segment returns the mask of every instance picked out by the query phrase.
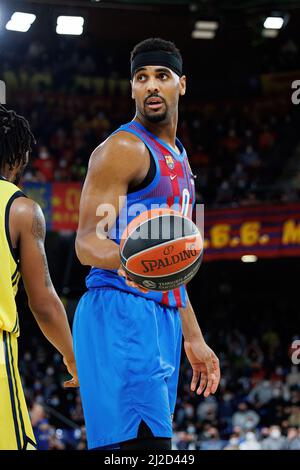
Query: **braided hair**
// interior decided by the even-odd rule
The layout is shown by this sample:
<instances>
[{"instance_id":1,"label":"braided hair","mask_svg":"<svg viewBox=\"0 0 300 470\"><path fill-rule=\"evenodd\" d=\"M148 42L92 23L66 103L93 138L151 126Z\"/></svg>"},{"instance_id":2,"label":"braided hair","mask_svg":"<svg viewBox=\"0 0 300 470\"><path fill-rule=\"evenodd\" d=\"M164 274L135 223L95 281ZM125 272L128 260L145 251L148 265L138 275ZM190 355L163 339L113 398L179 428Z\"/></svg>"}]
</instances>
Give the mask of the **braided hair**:
<instances>
[{"instance_id":1,"label":"braided hair","mask_svg":"<svg viewBox=\"0 0 300 470\"><path fill-rule=\"evenodd\" d=\"M30 154L32 150L32 145L36 143L35 139L30 129L28 121L23 117L17 114L12 110L8 110L0 104L0 171L3 170L4 165L8 165L10 171L19 166L25 166L27 162L27 158L26 156L27 152Z\"/></svg>"}]
</instances>

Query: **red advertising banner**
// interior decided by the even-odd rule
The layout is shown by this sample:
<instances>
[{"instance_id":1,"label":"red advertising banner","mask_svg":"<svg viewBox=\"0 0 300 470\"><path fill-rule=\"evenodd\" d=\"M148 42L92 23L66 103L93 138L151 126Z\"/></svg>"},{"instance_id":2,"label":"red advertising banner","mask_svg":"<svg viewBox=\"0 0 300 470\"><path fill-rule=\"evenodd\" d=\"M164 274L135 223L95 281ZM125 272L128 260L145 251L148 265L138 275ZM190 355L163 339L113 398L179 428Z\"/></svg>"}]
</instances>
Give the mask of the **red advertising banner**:
<instances>
[{"instance_id":1,"label":"red advertising banner","mask_svg":"<svg viewBox=\"0 0 300 470\"><path fill-rule=\"evenodd\" d=\"M56 231L67 230L76 231L78 224L78 217L80 197L82 187L80 183L53 183L52 186L52 230Z\"/></svg>"},{"instance_id":2,"label":"red advertising banner","mask_svg":"<svg viewBox=\"0 0 300 470\"><path fill-rule=\"evenodd\" d=\"M263 205L254 207L206 210L204 216L205 226L204 261L208 261L224 259L239 259L244 255L255 255L259 258L270 258L296 256L300 256L300 202L295 204L269 205Z\"/></svg>"},{"instance_id":3,"label":"red advertising banner","mask_svg":"<svg viewBox=\"0 0 300 470\"><path fill-rule=\"evenodd\" d=\"M205 235L204 246L204 261L239 259L245 255L255 255L259 258L272 258L296 256L300 256L300 202L290 204L262 205L251 207L204 209L204 231ZM56 231L61 231L65 230L76 231L78 224L78 216L81 188L81 183L55 183L48 185L43 193L43 207L47 216L47 228ZM23 189L36 198L36 191L42 192L39 183L30 183Z\"/></svg>"}]
</instances>

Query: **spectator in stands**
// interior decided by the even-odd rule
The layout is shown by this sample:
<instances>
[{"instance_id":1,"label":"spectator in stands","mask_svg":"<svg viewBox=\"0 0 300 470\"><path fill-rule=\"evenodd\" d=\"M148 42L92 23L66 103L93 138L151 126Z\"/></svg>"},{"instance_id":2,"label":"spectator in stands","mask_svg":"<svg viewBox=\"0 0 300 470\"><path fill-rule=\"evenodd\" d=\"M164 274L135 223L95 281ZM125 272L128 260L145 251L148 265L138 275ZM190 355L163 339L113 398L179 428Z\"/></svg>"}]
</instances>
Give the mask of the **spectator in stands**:
<instances>
[{"instance_id":1,"label":"spectator in stands","mask_svg":"<svg viewBox=\"0 0 300 470\"><path fill-rule=\"evenodd\" d=\"M285 442L285 438L282 436L280 427L278 426L271 426L270 428L269 437L263 440L261 446L262 450L283 450L284 448Z\"/></svg>"},{"instance_id":2,"label":"spectator in stands","mask_svg":"<svg viewBox=\"0 0 300 470\"><path fill-rule=\"evenodd\" d=\"M257 405L258 406L262 406L266 404L272 399L273 395L273 387L270 382L269 380L262 380L264 381L260 382L252 389L247 398L249 402Z\"/></svg>"},{"instance_id":3,"label":"spectator in stands","mask_svg":"<svg viewBox=\"0 0 300 470\"><path fill-rule=\"evenodd\" d=\"M292 386L298 386L300 383L300 373L297 365L292 365L291 368L290 372L287 374L286 381L287 385L291 387Z\"/></svg>"},{"instance_id":4,"label":"spectator in stands","mask_svg":"<svg viewBox=\"0 0 300 470\"><path fill-rule=\"evenodd\" d=\"M288 430L287 437L283 447L284 450L300 450L300 430L299 430L295 427L290 427Z\"/></svg>"},{"instance_id":5,"label":"spectator in stands","mask_svg":"<svg viewBox=\"0 0 300 470\"><path fill-rule=\"evenodd\" d=\"M37 170L38 170L41 176L43 182L51 182L54 180L55 168L55 163L53 157L50 156L48 149L46 146L41 146L38 151L38 157L35 161L33 166Z\"/></svg>"},{"instance_id":6,"label":"spectator in stands","mask_svg":"<svg viewBox=\"0 0 300 470\"><path fill-rule=\"evenodd\" d=\"M76 447L76 450L86 450L87 448L87 444L86 429L84 425L82 425L80 430L81 432L80 439Z\"/></svg>"},{"instance_id":7,"label":"spectator in stands","mask_svg":"<svg viewBox=\"0 0 300 470\"><path fill-rule=\"evenodd\" d=\"M51 435L51 429L43 407L43 406L35 402L32 407L30 411L31 420L34 434L36 439L37 445L38 450L49 450L50 439Z\"/></svg>"},{"instance_id":8,"label":"spectator in stands","mask_svg":"<svg viewBox=\"0 0 300 470\"><path fill-rule=\"evenodd\" d=\"M240 441L239 436L233 433L230 437L228 442L226 446L225 444L224 450L239 450L239 443Z\"/></svg>"},{"instance_id":9,"label":"spectator in stands","mask_svg":"<svg viewBox=\"0 0 300 470\"><path fill-rule=\"evenodd\" d=\"M210 426L206 433L206 439L201 441L202 442L198 442L198 448L202 450L222 450L225 444L224 440L221 439L220 436L219 432L217 428L213 426Z\"/></svg>"},{"instance_id":10,"label":"spectator in stands","mask_svg":"<svg viewBox=\"0 0 300 470\"><path fill-rule=\"evenodd\" d=\"M247 431L254 430L258 424L260 420L258 413L252 410L250 410L248 404L244 401L242 401L238 406L238 411L237 411L233 414L232 421L233 426L239 426L243 431Z\"/></svg>"},{"instance_id":11,"label":"spectator in stands","mask_svg":"<svg viewBox=\"0 0 300 470\"><path fill-rule=\"evenodd\" d=\"M258 441L254 432L248 431L245 435L245 439L239 446L239 450L261 450L261 445Z\"/></svg>"}]
</instances>

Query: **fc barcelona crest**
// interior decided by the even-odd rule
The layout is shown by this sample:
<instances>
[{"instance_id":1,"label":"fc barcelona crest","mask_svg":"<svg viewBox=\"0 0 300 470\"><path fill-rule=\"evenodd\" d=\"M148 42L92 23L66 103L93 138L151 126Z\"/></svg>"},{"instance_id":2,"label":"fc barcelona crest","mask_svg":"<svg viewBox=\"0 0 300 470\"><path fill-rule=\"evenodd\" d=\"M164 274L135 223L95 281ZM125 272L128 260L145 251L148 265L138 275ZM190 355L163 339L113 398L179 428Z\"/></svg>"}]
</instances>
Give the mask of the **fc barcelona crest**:
<instances>
[{"instance_id":1,"label":"fc barcelona crest","mask_svg":"<svg viewBox=\"0 0 300 470\"><path fill-rule=\"evenodd\" d=\"M164 155L165 160L167 165L169 169L173 170L175 166L174 160L172 156L170 155Z\"/></svg>"}]
</instances>

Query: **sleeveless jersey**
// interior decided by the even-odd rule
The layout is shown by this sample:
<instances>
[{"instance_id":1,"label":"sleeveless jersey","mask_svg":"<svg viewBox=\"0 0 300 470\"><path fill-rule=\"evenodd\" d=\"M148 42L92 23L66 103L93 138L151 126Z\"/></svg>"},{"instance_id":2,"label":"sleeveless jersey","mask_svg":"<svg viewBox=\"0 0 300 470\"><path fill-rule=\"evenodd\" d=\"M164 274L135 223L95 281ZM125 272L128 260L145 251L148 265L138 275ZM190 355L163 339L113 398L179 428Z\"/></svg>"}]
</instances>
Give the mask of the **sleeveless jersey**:
<instances>
[{"instance_id":1,"label":"sleeveless jersey","mask_svg":"<svg viewBox=\"0 0 300 470\"><path fill-rule=\"evenodd\" d=\"M133 218L137 216L141 211L159 207L171 207L192 219L192 211L195 200L194 178L189 165L186 151L177 137L176 144L180 151L179 155L167 144L150 132L146 128L136 121L132 121L119 127L113 134L124 131L134 134L142 140L153 157L156 168L155 177L149 185L142 189L127 194L127 200L120 212L113 227L109 231L109 238L119 244L123 231ZM118 275L116 270L109 270L92 267L86 281L87 288L107 287L117 289L147 298L171 307L186 307L186 298L185 285L166 293L150 291L146 294L128 286L124 278ZM120 155L120 171L122 171L122 165L126 165L126 162L122 162L122 155Z\"/></svg>"},{"instance_id":2,"label":"sleeveless jersey","mask_svg":"<svg viewBox=\"0 0 300 470\"><path fill-rule=\"evenodd\" d=\"M0 176L0 330L15 333L19 336L19 324L17 310L15 300L15 296L17 292L19 279L20 279L19 262L11 242L9 231L9 213L11 205L16 198L24 195L17 186Z\"/></svg>"}]
</instances>

